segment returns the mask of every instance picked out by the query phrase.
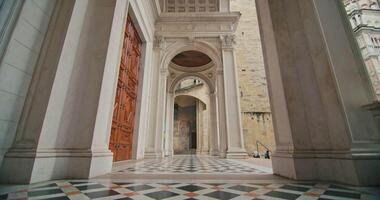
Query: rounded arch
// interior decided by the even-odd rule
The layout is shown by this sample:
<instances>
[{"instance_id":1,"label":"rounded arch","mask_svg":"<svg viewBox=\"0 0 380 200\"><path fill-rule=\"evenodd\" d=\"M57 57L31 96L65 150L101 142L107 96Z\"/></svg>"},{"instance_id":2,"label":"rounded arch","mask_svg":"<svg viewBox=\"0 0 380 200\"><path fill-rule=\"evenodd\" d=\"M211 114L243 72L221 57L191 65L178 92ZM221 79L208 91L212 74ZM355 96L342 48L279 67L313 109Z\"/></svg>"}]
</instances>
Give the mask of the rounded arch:
<instances>
[{"instance_id":1,"label":"rounded arch","mask_svg":"<svg viewBox=\"0 0 380 200\"><path fill-rule=\"evenodd\" d=\"M220 56L217 49L211 44L205 41L197 40L189 42L190 41L180 41L176 42L168 47L167 49L168 49L164 55L161 64L165 69L169 65L172 59L178 54L185 51L198 51L203 53L210 57L210 58L215 64L218 67L223 66L220 64L222 64Z\"/></svg>"},{"instance_id":2,"label":"rounded arch","mask_svg":"<svg viewBox=\"0 0 380 200\"><path fill-rule=\"evenodd\" d=\"M168 92L170 93L174 93L174 91L177 85L183 80L189 77L195 77L200 79L205 82L209 89L210 93L214 93L215 91L215 86L211 79L209 78L205 75L201 73L184 73L176 77L171 81L170 86L169 88L168 86Z\"/></svg>"},{"instance_id":3,"label":"rounded arch","mask_svg":"<svg viewBox=\"0 0 380 200\"><path fill-rule=\"evenodd\" d=\"M188 94L182 94L174 96L174 100L175 99L178 97L182 97L180 96L185 97L190 97L194 98L198 100L202 103L207 106L207 103L203 101L203 100L198 97L194 95Z\"/></svg>"}]
</instances>

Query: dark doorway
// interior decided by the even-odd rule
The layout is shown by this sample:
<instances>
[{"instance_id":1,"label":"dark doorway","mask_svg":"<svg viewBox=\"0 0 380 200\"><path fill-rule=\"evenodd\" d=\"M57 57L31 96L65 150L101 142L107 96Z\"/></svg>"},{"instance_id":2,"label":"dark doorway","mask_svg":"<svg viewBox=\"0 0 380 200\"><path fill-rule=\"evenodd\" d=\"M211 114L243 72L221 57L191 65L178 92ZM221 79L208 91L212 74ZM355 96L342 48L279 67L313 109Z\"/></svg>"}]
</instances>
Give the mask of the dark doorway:
<instances>
[{"instance_id":1,"label":"dark doorway","mask_svg":"<svg viewBox=\"0 0 380 200\"><path fill-rule=\"evenodd\" d=\"M190 141L189 148L192 150L196 150L197 148L197 143L196 132L191 132L190 134L190 138L189 143Z\"/></svg>"}]
</instances>

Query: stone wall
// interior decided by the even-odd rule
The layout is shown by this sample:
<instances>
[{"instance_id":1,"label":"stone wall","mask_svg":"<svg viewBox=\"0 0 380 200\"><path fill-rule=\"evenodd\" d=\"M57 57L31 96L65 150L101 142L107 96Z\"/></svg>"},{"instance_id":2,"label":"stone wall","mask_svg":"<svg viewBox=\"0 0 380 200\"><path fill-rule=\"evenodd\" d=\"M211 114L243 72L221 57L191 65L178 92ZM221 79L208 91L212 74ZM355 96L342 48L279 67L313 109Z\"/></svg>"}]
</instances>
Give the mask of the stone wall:
<instances>
[{"instance_id":1,"label":"stone wall","mask_svg":"<svg viewBox=\"0 0 380 200\"><path fill-rule=\"evenodd\" d=\"M236 54L236 58L238 69L239 82L243 129L246 149L248 153L252 153L256 148L256 141L259 141L273 151L275 146L274 143L274 136L267 86L260 36L257 16L255 4L255 0L231 0L231 11L238 11L242 13L236 33L236 40L237 44L235 46Z\"/></svg>"}]
</instances>

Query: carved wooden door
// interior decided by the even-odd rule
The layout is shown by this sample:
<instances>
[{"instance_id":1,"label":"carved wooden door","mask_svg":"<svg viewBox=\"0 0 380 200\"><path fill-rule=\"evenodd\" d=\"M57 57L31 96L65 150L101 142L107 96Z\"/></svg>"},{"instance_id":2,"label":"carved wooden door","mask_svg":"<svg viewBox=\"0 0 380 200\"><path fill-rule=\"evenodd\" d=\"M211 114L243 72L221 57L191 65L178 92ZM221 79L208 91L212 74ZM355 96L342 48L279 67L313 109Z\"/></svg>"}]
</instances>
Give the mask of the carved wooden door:
<instances>
[{"instance_id":1,"label":"carved wooden door","mask_svg":"<svg viewBox=\"0 0 380 200\"><path fill-rule=\"evenodd\" d=\"M128 17L125 32L118 80L116 96L113 116L113 120L110 141L110 149L114 154L113 160L118 161L131 159L132 153L133 130L134 130L136 107L136 101L137 97L141 51L141 41L129 15Z\"/></svg>"}]
</instances>

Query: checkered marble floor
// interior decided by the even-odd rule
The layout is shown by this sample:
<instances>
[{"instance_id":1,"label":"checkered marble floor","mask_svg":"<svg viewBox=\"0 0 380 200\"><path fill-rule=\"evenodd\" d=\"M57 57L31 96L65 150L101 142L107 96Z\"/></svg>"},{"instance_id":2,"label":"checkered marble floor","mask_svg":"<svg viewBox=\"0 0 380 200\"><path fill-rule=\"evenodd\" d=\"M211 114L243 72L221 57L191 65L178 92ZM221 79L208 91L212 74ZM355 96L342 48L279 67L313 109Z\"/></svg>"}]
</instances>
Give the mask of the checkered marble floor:
<instances>
[{"instance_id":1,"label":"checkered marble floor","mask_svg":"<svg viewBox=\"0 0 380 200\"><path fill-rule=\"evenodd\" d=\"M348 188L332 184L304 183L273 184L251 183L242 184L224 183L182 183L178 182L156 183L118 182L107 181L103 182L99 181L76 181L62 180L60 181L52 182L32 187L28 189L7 194L0 195L0 199L32 199L70 200L91 199L124 200L136 199L137 200L156 200L160 199L171 200L183 200L181 199L194 200L198 199L211 200L219 199L226 200L260 199L313 200L329 200L376 199L380 198L370 194L361 192Z\"/></svg>"},{"instance_id":2,"label":"checkered marble floor","mask_svg":"<svg viewBox=\"0 0 380 200\"><path fill-rule=\"evenodd\" d=\"M227 174L271 174L270 168L269 171L254 165L248 163L235 160L216 158L218 157L204 156L189 155L187 156L178 156L163 158L164 159L145 160L136 163L132 165L129 165L125 168L117 171L123 173L146 174L154 174L158 173L163 174L174 174L178 173L183 174L189 174L193 173L202 174L222 173Z\"/></svg>"}]
</instances>

